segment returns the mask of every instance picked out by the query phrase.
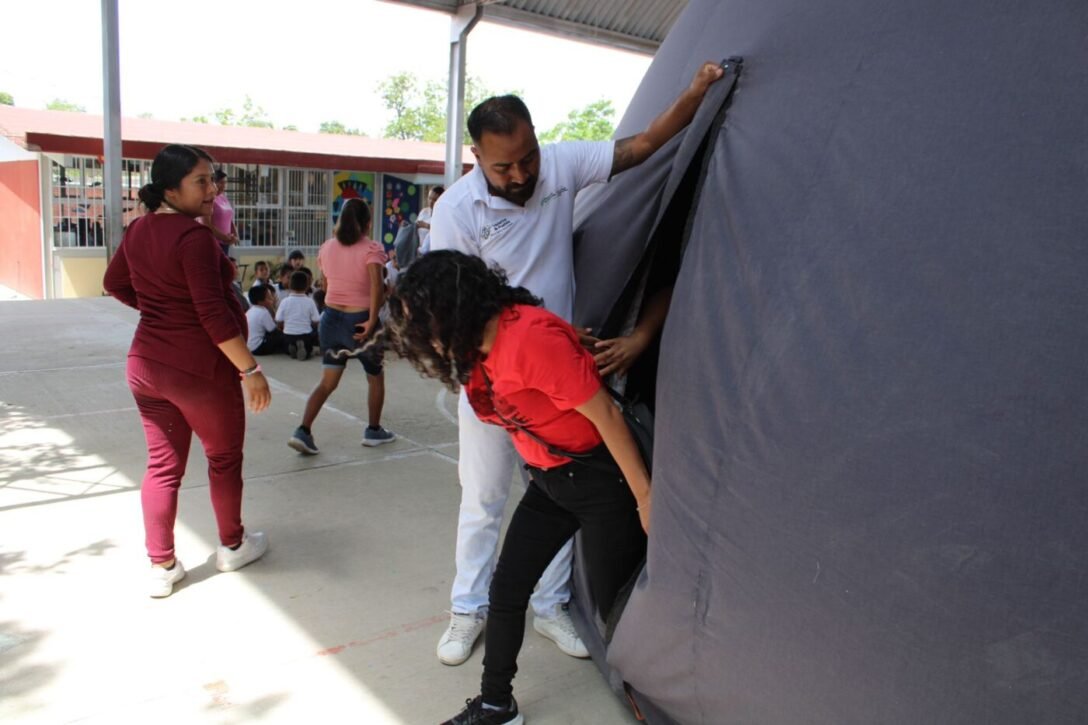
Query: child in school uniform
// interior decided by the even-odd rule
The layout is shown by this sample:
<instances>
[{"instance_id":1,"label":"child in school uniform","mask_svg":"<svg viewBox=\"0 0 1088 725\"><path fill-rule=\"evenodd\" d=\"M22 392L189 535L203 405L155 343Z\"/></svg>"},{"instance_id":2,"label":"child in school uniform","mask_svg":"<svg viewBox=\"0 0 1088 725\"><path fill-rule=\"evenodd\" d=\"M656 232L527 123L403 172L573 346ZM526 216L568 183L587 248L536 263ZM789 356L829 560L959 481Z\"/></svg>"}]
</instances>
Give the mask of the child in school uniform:
<instances>
[{"instance_id":1,"label":"child in school uniform","mask_svg":"<svg viewBox=\"0 0 1088 725\"><path fill-rule=\"evenodd\" d=\"M248 293L250 307L246 312L248 331L247 347L255 355L267 355L286 351L285 335L279 328L273 317L276 310L276 296L271 286L262 284L252 286Z\"/></svg>"},{"instance_id":2,"label":"child in school uniform","mask_svg":"<svg viewBox=\"0 0 1088 725\"><path fill-rule=\"evenodd\" d=\"M279 303L275 318L285 336L288 354L301 361L311 357L316 341L316 330L321 318L313 299L306 294L309 283L309 277L305 272L297 271L290 276L290 294Z\"/></svg>"}]
</instances>

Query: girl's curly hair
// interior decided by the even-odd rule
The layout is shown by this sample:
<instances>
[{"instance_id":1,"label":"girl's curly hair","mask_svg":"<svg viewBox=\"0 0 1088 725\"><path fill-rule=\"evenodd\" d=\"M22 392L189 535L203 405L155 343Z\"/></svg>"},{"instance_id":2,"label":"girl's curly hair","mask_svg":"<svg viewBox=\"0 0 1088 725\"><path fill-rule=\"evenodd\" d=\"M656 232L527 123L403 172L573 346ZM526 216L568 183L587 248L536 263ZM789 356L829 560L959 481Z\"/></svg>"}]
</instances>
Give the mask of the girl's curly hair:
<instances>
[{"instance_id":1,"label":"girl's curly hair","mask_svg":"<svg viewBox=\"0 0 1088 725\"><path fill-rule=\"evenodd\" d=\"M428 253L417 260L398 278L395 291L389 300L389 321L372 344L391 349L411 362L422 375L439 379L453 391L467 382L474 367L481 357L480 347L487 322L506 307L516 304L539 306L543 303L523 287L510 287L504 271L497 267L490 269L482 259L454 251L442 250Z\"/></svg>"}]
</instances>

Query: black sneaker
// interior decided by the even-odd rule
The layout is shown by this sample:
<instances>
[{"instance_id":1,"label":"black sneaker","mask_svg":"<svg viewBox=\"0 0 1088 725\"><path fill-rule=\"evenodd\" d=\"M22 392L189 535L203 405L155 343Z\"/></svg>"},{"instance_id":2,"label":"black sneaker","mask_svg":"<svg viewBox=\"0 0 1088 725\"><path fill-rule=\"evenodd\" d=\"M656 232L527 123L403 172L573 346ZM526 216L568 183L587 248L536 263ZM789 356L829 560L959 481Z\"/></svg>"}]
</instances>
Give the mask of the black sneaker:
<instances>
[{"instance_id":1,"label":"black sneaker","mask_svg":"<svg viewBox=\"0 0 1088 725\"><path fill-rule=\"evenodd\" d=\"M523 725L524 719L519 712L516 702L512 696L509 709L499 710L487 709L483 707L482 695L466 701L466 707L457 715L441 725Z\"/></svg>"}]
</instances>

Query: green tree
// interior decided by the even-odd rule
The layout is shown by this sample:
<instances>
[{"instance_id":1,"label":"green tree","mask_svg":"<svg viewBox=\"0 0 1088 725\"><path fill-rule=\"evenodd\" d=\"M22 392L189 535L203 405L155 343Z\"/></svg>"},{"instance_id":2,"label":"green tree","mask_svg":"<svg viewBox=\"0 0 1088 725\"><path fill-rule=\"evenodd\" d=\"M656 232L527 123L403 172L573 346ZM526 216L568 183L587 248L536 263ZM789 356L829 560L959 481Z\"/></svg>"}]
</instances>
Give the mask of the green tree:
<instances>
[{"instance_id":1,"label":"green tree","mask_svg":"<svg viewBox=\"0 0 1088 725\"><path fill-rule=\"evenodd\" d=\"M383 136L387 138L423 140L423 124L420 117L421 95L417 80L405 71L393 75L378 84L379 93L387 110L392 111L393 118L384 129Z\"/></svg>"},{"instance_id":2,"label":"green tree","mask_svg":"<svg viewBox=\"0 0 1088 725\"><path fill-rule=\"evenodd\" d=\"M297 126L293 124L289 124L282 127L282 130L289 131L297 131L299 130Z\"/></svg>"},{"instance_id":3,"label":"green tree","mask_svg":"<svg viewBox=\"0 0 1088 725\"><path fill-rule=\"evenodd\" d=\"M46 110L73 112L86 112L86 109L82 106L63 99L56 98L46 104Z\"/></svg>"},{"instance_id":4,"label":"green tree","mask_svg":"<svg viewBox=\"0 0 1088 725\"><path fill-rule=\"evenodd\" d=\"M243 106L243 113L239 120L239 125L251 127L274 128L274 126L263 107L256 106L247 93Z\"/></svg>"},{"instance_id":5,"label":"green tree","mask_svg":"<svg viewBox=\"0 0 1088 725\"><path fill-rule=\"evenodd\" d=\"M219 125L228 126L236 125L236 115L234 110L229 108L225 108L213 112L213 115Z\"/></svg>"},{"instance_id":6,"label":"green tree","mask_svg":"<svg viewBox=\"0 0 1088 725\"><path fill-rule=\"evenodd\" d=\"M615 131L613 121L615 110L610 100L602 99L589 104L582 108L573 110L569 113L566 121L561 122L540 134L540 141L547 143L568 140L587 140L594 141L611 139Z\"/></svg>"},{"instance_id":7,"label":"green tree","mask_svg":"<svg viewBox=\"0 0 1088 725\"><path fill-rule=\"evenodd\" d=\"M393 113L393 118L383 130L383 137L444 143L446 138L446 121L448 100L447 85L444 81L430 80L422 84L413 75L403 72L389 77L377 86L386 109ZM466 78L465 103L465 117L482 100L494 94L478 77L470 76ZM463 143L471 142L466 129L463 133Z\"/></svg>"},{"instance_id":8,"label":"green tree","mask_svg":"<svg viewBox=\"0 0 1088 725\"><path fill-rule=\"evenodd\" d=\"M181 118L181 121L184 122L206 124L211 123L207 116L201 115L192 117L187 118L185 117Z\"/></svg>"},{"instance_id":9,"label":"green tree","mask_svg":"<svg viewBox=\"0 0 1088 725\"><path fill-rule=\"evenodd\" d=\"M0 105L4 105L13 106L15 105L13 97L10 93L4 92L0 92Z\"/></svg>"},{"instance_id":10,"label":"green tree","mask_svg":"<svg viewBox=\"0 0 1088 725\"><path fill-rule=\"evenodd\" d=\"M212 114L220 125L227 126L241 126L267 128L275 128L264 108L255 104L251 97L247 93L245 97L241 113L237 113L233 108L227 108L219 109Z\"/></svg>"},{"instance_id":11,"label":"green tree","mask_svg":"<svg viewBox=\"0 0 1088 725\"><path fill-rule=\"evenodd\" d=\"M347 128L342 122L335 120L330 121L321 122L318 133L327 134L352 135L357 136L366 136L366 134L355 128Z\"/></svg>"}]
</instances>

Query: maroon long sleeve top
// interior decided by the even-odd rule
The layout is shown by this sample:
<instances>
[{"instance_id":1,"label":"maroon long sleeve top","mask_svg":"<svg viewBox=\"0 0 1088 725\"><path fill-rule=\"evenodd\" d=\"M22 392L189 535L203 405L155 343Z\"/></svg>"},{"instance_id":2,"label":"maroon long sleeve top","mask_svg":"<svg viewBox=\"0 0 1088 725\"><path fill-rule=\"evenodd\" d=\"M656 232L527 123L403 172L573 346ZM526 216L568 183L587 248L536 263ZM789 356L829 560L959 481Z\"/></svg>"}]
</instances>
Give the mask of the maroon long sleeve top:
<instances>
[{"instance_id":1,"label":"maroon long sleeve top","mask_svg":"<svg viewBox=\"0 0 1088 725\"><path fill-rule=\"evenodd\" d=\"M153 214L142 216L130 225L106 272L103 283L106 292L125 304L139 310L141 317L128 355L148 359L209 379L222 356L218 344L246 333L246 319L232 288L235 268L222 252L208 228L181 214Z\"/></svg>"}]
</instances>

